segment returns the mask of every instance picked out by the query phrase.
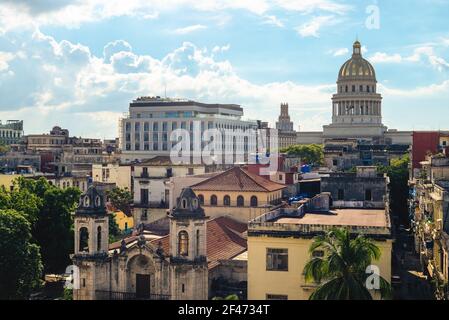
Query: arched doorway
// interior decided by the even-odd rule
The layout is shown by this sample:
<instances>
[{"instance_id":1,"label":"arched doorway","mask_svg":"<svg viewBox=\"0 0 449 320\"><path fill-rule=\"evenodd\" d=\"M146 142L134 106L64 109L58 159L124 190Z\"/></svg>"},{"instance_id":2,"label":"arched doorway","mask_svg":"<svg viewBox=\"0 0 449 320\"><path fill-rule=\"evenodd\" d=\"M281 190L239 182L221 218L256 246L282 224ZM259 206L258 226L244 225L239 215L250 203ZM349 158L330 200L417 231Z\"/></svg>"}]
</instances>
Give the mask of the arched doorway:
<instances>
[{"instance_id":1,"label":"arched doorway","mask_svg":"<svg viewBox=\"0 0 449 320\"><path fill-rule=\"evenodd\" d=\"M152 294L156 292L155 284L155 269L154 264L151 258L142 254L133 256L128 262L127 267L127 290L131 293L135 293L137 299L150 299Z\"/></svg>"}]
</instances>

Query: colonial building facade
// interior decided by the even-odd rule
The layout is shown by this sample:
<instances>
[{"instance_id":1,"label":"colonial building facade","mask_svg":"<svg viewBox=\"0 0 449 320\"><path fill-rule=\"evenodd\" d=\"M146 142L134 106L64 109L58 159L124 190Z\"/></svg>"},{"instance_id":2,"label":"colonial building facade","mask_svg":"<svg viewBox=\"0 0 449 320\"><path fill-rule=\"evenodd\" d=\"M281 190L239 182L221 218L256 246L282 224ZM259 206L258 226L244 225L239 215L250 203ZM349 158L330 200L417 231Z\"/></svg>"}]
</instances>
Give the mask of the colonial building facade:
<instances>
[{"instance_id":1,"label":"colonial building facade","mask_svg":"<svg viewBox=\"0 0 449 320\"><path fill-rule=\"evenodd\" d=\"M106 209L104 193L99 191L96 187L92 186L80 197L79 205L74 215L75 229L75 250L72 258L75 268L75 277L73 294L74 300L205 300L212 297L220 287L222 292L239 294L242 298L246 298L246 262L241 256L247 251L245 234L247 225L225 217L220 217L211 220L206 216L198 198L190 188L184 189L178 198L176 206L165 219L168 219L168 230L162 235L151 230L151 225L140 224L136 226L133 233L118 243L108 244L109 231L108 226L108 214ZM236 291L228 286L222 287L228 283L233 288L241 287Z\"/></svg>"}]
</instances>

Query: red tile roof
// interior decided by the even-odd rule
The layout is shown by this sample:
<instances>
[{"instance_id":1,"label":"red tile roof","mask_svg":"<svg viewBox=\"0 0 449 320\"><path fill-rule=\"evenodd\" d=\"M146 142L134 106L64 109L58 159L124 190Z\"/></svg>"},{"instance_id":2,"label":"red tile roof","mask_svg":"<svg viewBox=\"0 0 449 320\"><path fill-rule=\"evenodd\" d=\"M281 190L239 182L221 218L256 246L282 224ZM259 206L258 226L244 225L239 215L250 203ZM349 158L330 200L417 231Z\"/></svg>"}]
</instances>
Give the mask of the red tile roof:
<instances>
[{"instance_id":1,"label":"red tile roof","mask_svg":"<svg viewBox=\"0 0 449 320\"><path fill-rule=\"evenodd\" d=\"M242 223L227 217L220 217L207 221L206 225L207 231L207 256L209 270L219 265L219 260L231 259L239 255L247 250L247 241L245 237L245 234L247 230L247 224ZM160 241L164 251L168 256L169 252L169 246L170 236L168 235L158 239L152 240L151 243L157 247Z\"/></svg>"},{"instance_id":2,"label":"red tile roof","mask_svg":"<svg viewBox=\"0 0 449 320\"><path fill-rule=\"evenodd\" d=\"M280 190L285 188L285 186L271 181L249 172L239 167L235 167L224 172L199 183L191 187L194 191L199 190L223 191L252 192L270 192Z\"/></svg>"},{"instance_id":3,"label":"red tile roof","mask_svg":"<svg viewBox=\"0 0 449 320\"><path fill-rule=\"evenodd\" d=\"M246 238L247 224L239 222L229 217L222 216L206 222L207 236L207 256L209 270L219 265L219 260L224 260L231 259L247 251L247 240ZM160 238L150 240L150 242L153 246L158 247L160 242L166 255L170 254L169 244L170 240L170 235L167 235ZM138 240L138 236L134 235L125 238L125 243L128 245ZM119 249L121 245L121 241L119 241L109 245L109 250Z\"/></svg>"}]
</instances>

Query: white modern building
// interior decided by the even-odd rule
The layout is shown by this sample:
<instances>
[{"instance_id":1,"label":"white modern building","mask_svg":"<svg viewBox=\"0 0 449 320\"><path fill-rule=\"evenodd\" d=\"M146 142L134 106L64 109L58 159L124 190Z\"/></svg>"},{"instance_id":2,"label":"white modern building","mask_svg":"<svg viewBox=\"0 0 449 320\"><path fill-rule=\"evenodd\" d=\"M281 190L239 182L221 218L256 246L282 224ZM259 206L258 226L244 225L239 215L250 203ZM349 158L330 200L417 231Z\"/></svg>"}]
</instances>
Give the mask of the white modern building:
<instances>
[{"instance_id":1,"label":"white modern building","mask_svg":"<svg viewBox=\"0 0 449 320\"><path fill-rule=\"evenodd\" d=\"M197 149L198 145L195 138L199 136L199 140L207 129L217 129L221 132L227 131L236 133L235 137L223 139L222 143L223 153L233 153L236 149L236 145L243 144L246 151L256 145L256 138L244 138L238 130L258 129L258 121L249 121L243 120L243 110L241 106L232 104L213 104L201 103L193 101L155 97L142 97L130 102L129 113L121 120L119 136L122 153L122 162L128 162L152 158L158 156L169 156L172 149L178 142L169 140L172 132L178 129L184 129L188 131L190 136L190 150ZM207 143L199 141L200 150Z\"/></svg>"}]
</instances>

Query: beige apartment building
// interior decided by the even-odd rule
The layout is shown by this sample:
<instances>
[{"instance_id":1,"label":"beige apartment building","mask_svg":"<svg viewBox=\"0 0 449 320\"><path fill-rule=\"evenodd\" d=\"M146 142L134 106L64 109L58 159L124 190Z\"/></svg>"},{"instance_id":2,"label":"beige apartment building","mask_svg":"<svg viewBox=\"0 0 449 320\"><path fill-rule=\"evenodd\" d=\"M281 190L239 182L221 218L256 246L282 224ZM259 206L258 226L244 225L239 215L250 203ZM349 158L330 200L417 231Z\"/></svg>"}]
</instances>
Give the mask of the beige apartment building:
<instances>
[{"instance_id":1,"label":"beige apartment building","mask_svg":"<svg viewBox=\"0 0 449 320\"><path fill-rule=\"evenodd\" d=\"M380 275L388 281L391 281L391 266L392 240L390 219L387 209L331 209L330 204L330 194L324 193L297 208L288 209L284 208L271 211L249 222L248 229L248 300L307 300L316 288L316 284L306 282L303 272L305 266L311 258L309 250L315 236L320 235L335 227L349 228L354 235L362 234L373 239L381 251L380 260L373 263L380 268Z\"/></svg>"}]
</instances>

